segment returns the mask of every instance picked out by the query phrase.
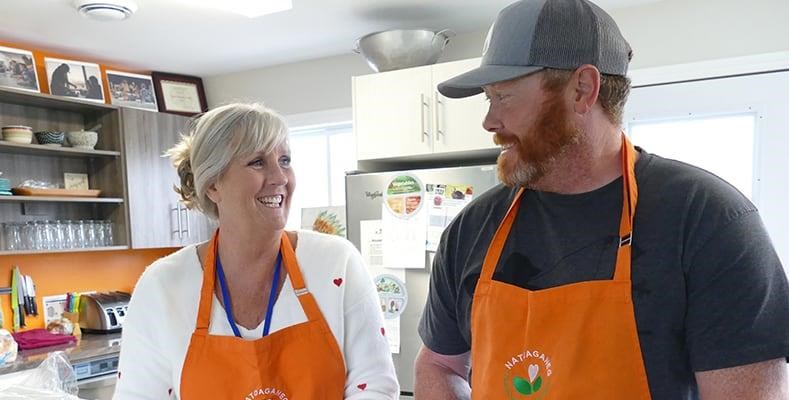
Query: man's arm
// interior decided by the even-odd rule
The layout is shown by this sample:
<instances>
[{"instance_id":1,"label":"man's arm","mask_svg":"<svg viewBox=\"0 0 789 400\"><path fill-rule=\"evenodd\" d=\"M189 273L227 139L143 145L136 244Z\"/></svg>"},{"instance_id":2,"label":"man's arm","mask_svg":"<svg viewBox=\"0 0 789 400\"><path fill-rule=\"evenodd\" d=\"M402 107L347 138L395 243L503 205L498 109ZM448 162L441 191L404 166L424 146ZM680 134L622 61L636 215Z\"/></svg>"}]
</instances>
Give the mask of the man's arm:
<instances>
[{"instance_id":1,"label":"man's arm","mask_svg":"<svg viewBox=\"0 0 789 400\"><path fill-rule=\"evenodd\" d=\"M702 400L726 400L730 399L747 400L784 400L789 399L789 376L785 359L781 358L752 364L729 368L699 372L695 373Z\"/></svg>"},{"instance_id":2,"label":"man's arm","mask_svg":"<svg viewBox=\"0 0 789 400\"><path fill-rule=\"evenodd\" d=\"M444 355L436 353L426 347L422 346L415 360L415 400L470 400L470 389L468 381L470 366L470 352L457 355Z\"/></svg>"}]
</instances>

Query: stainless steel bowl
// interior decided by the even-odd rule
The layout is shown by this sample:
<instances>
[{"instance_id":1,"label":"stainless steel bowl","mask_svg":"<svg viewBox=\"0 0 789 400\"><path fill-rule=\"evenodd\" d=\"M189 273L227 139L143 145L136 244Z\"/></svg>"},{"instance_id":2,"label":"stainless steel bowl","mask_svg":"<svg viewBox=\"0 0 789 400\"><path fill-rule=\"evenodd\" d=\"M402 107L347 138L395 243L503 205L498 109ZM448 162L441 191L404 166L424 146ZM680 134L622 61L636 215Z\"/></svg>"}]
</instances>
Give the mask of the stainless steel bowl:
<instances>
[{"instance_id":1,"label":"stainless steel bowl","mask_svg":"<svg viewBox=\"0 0 789 400\"><path fill-rule=\"evenodd\" d=\"M392 30L373 33L363 36L357 40L354 52L361 54L373 70L381 72L432 64L436 63L451 37L455 36L454 32L448 29L437 32L420 29L412 30Z\"/></svg>"}]
</instances>

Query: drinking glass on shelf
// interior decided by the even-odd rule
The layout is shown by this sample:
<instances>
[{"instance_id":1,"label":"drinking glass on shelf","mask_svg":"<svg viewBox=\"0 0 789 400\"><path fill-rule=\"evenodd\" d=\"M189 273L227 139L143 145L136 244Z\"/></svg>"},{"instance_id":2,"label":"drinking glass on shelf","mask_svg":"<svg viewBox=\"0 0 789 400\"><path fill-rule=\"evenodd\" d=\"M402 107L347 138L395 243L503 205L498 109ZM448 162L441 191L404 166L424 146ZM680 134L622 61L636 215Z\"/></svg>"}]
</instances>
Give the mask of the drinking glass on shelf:
<instances>
[{"instance_id":1,"label":"drinking glass on shelf","mask_svg":"<svg viewBox=\"0 0 789 400\"><path fill-rule=\"evenodd\" d=\"M43 245L42 248L45 249L57 249L56 236L56 226L54 221L47 220L42 222Z\"/></svg>"},{"instance_id":2,"label":"drinking glass on shelf","mask_svg":"<svg viewBox=\"0 0 789 400\"><path fill-rule=\"evenodd\" d=\"M95 221L91 220L86 220L88 221L84 221L83 228L85 233L85 237L86 247L96 247L96 242Z\"/></svg>"},{"instance_id":3,"label":"drinking glass on shelf","mask_svg":"<svg viewBox=\"0 0 789 400\"><path fill-rule=\"evenodd\" d=\"M104 233L104 245L107 246L112 246L114 245L113 234L113 225L112 221L108 220L104 220L102 224Z\"/></svg>"},{"instance_id":4,"label":"drinking glass on shelf","mask_svg":"<svg viewBox=\"0 0 789 400\"><path fill-rule=\"evenodd\" d=\"M21 237L22 241L19 250L32 250L36 249L35 235L35 231L36 227L33 221L28 221L20 226L21 233Z\"/></svg>"},{"instance_id":5,"label":"drinking glass on shelf","mask_svg":"<svg viewBox=\"0 0 789 400\"><path fill-rule=\"evenodd\" d=\"M84 220L77 220L72 225L74 236L74 240L75 248L83 248L87 247L86 238L84 230Z\"/></svg>"},{"instance_id":6,"label":"drinking glass on shelf","mask_svg":"<svg viewBox=\"0 0 789 400\"><path fill-rule=\"evenodd\" d=\"M94 246L97 247L101 247L106 246L104 235L103 221L99 220L95 220L92 225L92 229L94 232L95 241Z\"/></svg>"},{"instance_id":7,"label":"drinking glass on shelf","mask_svg":"<svg viewBox=\"0 0 789 400\"><path fill-rule=\"evenodd\" d=\"M22 224L16 223L3 223L3 230L5 245L5 250L11 251L22 250L23 245L22 234Z\"/></svg>"},{"instance_id":8,"label":"drinking glass on shelf","mask_svg":"<svg viewBox=\"0 0 789 400\"><path fill-rule=\"evenodd\" d=\"M53 249L62 249L66 248L65 237L66 226L64 221L60 220L56 220L53 224Z\"/></svg>"},{"instance_id":9,"label":"drinking glass on shelf","mask_svg":"<svg viewBox=\"0 0 789 400\"><path fill-rule=\"evenodd\" d=\"M31 221L32 227L31 229L32 233L32 242L29 250L41 250L46 249L45 245L46 235L46 229L45 225L43 221Z\"/></svg>"},{"instance_id":10,"label":"drinking glass on shelf","mask_svg":"<svg viewBox=\"0 0 789 400\"><path fill-rule=\"evenodd\" d=\"M70 220L62 221L62 228L64 241L63 248L72 249L78 247L75 242L75 229L74 224L75 225L74 221Z\"/></svg>"}]
</instances>

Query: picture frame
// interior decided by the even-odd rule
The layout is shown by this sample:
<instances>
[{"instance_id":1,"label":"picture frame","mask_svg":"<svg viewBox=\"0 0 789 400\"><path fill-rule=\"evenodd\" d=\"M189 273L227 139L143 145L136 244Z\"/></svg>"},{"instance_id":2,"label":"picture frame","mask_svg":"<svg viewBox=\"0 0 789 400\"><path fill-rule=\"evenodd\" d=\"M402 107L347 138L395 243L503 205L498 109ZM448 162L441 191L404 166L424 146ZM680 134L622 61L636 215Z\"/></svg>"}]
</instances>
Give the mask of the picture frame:
<instances>
[{"instance_id":1,"label":"picture frame","mask_svg":"<svg viewBox=\"0 0 789 400\"><path fill-rule=\"evenodd\" d=\"M40 92L39 80L35 63L35 59L31 51L7 47L0 46L0 86L10 88L23 90L37 93Z\"/></svg>"},{"instance_id":2,"label":"picture frame","mask_svg":"<svg viewBox=\"0 0 789 400\"><path fill-rule=\"evenodd\" d=\"M98 64L71 60L45 57L44 59L49 86L49 91L51 95L74 98L89 101L101 103L105 103L101 71Z\"/></svg>"},{"instance_id":3,"label":"picture frame","mask_svg":"<svg viewBox=\"0 0 789 400\"><path fill-rule=\"evenodd\" d=\"M158 105L159 111L187 116L193 116L204 112L208 110L202 79L198 77L158 72L152 72L152 77Z\"/></svg>"},{"instance_id":4,"label":"picture frame","mask_svg":"<svg viewBox=\"0 0 789 400\"><path fill-rule=\"evenodd\" d=\"M121 106L146 110L151 111L159 111L155 94L153 81L151 76L111 70L106 70L105 72L107 79L110 104Z\"/></svg>"},{"instance_id":5,"label":"picture frame","mask_svg":"<svg viewBox=\"0 0 789 400\"><path fill-rule=\"evenodd\" d=\"M88 174L82 173L64 173L64 188L68 190L89 190L89 185Z\"/></svg>"}]
</instances>

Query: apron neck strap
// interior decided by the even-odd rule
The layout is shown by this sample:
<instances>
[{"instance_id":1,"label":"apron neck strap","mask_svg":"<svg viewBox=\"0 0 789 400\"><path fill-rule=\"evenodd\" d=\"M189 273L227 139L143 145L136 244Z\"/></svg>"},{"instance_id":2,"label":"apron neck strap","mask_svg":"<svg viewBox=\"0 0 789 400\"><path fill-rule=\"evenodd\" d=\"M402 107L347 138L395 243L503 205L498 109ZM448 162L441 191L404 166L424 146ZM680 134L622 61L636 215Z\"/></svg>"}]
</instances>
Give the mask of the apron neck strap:
<instances>
[{"instance_id":1,"label":"apron neck strap","mask_svg":"<svg viewBox=\"0 0 789 400\"><path fill-rule=\"evenodd\" d=\"M636 150L625 134L622 132L622 147L621 151L623 178L623 206L620 223L619 234L619 245L617 255L617 260L614 278L615 281L630 281L631 277L632 244L633 238L633 224L638 197L638 192L635 173Z\"/></svg>"},{"instance_id":2,"label":"apron neck strap","mask_svg":"<svg viewBox=\"0 0 789 400\"><path fill-rule=\"evenodd\" d=\"M634 169L636 154L635 149L624 133L622 133L622 145L621 150L623 185L623 207L621 217L619 233L619 243L616 266L613 280L620 281L630 281L631 270L632 229L638 195ZM519 210L522 197L525 191L522 186L518 191L505 216L498 228L490 244L484 260L479 281L491 281L507 239Z\"/></svg>"},{"instance_id":3,"label":"apron neck strap","mask_svg":"<svg viewBox=\"0 0 789 400\"><path fill-rule=\"evenodd\" d=\"M292 246L289 238L287 234L283 232L281 243L281 252L284 264L289 275L294 292L298 299L306 316L309 321L323 321L322 314L314 298L306 287Z\"/></svg>"},{"instance_id":4,"label":"apron neck strap","mask_svg":"<svg viewBox=\"0 0 789 400\"><path fill-rule=\"evenodd\" d=\"M203 261L203 281L201 289L195 333L207 333L210 322L211 310L215 283L216 269L216 249L218 248L219 230L217 229L212 238Z\"/></svg>"},{"instance_id":5,"label":"apron neck strap","mask_svg":"<svg viewBox=\"0 0 789 400\"><path fill-rule=\"evenodd\" d=\"M282 259L282 263L290 278L292 286L308 320L313 321L323 319L319 307L311 294L306 288L293 248L287 234L283 233L281 237L280 252ZM219 240L219 229L214 234L203 262L203 277L195 333L207 333L210 322L212 302L215 284L216 268L216 256Z\"/></svg>"}]
</instances>

